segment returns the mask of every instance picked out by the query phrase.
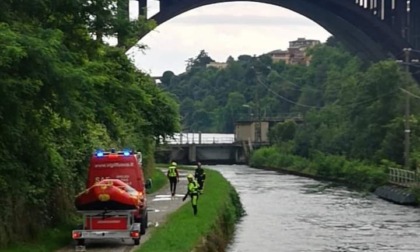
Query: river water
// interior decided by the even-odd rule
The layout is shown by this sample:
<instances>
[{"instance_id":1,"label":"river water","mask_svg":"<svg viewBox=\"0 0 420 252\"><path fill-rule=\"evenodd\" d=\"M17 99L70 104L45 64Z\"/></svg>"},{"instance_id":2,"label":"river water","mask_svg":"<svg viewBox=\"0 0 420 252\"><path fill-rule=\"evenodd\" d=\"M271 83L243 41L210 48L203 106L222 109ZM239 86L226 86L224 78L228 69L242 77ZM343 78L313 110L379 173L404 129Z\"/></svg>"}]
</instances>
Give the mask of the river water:
<instances>
[{"instance_id":1,"label":"river water","mask_svg":"<svg viewBox=\"0 0 420 252\"><path fill-rule=\"evenodd\" d=\"M320 251L324 252L365 251L391 251L395 252L420 251L420 208L396 205L382 200L371 194L362 193L326 182L321 182L306 178L289 175L280 174L276 172L259 170L240 165L228 166L219 165L209 167L221 172L237 190L247 213L237 225L235 236L227 252L293 252Z\"/></svg>"}]
</instances>

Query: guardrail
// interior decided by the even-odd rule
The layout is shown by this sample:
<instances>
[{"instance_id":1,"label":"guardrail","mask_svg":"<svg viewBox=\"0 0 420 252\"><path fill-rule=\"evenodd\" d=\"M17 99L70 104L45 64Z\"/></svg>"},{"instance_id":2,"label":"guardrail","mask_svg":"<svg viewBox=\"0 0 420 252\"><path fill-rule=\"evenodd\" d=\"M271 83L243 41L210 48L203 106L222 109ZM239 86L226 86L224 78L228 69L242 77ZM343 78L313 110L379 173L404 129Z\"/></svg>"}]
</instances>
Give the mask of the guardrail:
<instances>
[{"instance_id":1,"label":"guardrail","mask_svg":"<svg viewBox=\"0 0 420 252\"><path fill-rule=\"evenodd\" d=\"M168 138L165 142L170 145L189 144L230 144L235 142L235 138L234 134L222 134L200 133L183 133L181 134L175 134L173 138Z\"/></svg>"},{"instance_id":2,"label":"guardrail","mask_svg":"<svg viewBox=\"0 0 420 252\"><path fill-rule=\"evenodd\" d=\"M409 187L420 186L420 174L414 171L407 170L395 168L389 168L389 182L395 184L406 187Z\"/></svg>"}]
</instances>

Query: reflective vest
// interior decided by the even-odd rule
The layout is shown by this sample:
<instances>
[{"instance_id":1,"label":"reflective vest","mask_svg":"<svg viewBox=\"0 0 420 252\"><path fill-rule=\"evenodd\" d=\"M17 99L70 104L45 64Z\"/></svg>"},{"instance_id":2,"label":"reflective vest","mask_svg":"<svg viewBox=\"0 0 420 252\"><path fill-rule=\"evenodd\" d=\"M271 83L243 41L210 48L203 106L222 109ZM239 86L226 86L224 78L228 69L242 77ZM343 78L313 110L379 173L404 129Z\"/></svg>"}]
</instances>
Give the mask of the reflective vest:
<instances>
[{"instance_id":1,"label":"reflective vest","mask_svg":"<svg viewBox=\"0 0 420 252\"><path fill-rule=\"evenodd\" d=\"M188 186L188 190L190 194L196 194L198 193L198 189L199 187L198 183L194 180L195 181L189 182Z\"/></svg>"},{"instance_id":2,"label":"reflective vest","mask_svg":"<svg viewBox=\"0 0 420 252\"><path fill-rule=\"evenodd\" d=\"M176 177L177 173L176 175L176 166L171 166L169 167L168 176L171 177Z\"/></svg>"}]
</instances>

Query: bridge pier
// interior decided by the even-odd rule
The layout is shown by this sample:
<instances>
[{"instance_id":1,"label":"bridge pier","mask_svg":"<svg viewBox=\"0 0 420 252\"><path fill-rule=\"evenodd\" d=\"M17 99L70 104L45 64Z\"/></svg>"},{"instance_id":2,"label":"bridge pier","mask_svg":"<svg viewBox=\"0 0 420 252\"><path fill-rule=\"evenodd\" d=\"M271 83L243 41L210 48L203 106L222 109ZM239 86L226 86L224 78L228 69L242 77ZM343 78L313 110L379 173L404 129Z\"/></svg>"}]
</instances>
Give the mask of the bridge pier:
<instances>
[{"instance_id":1,"label":"bridge pier","mask_svg":"<svg viewBox=\"0 0 420 252\"><path fill-rule=\"evenodd\" d=\"M197 150L196 145L193 144L189 146L188 151L188 158L189 162L193 163L197 161Z\"/></svg>"}]
</instances>

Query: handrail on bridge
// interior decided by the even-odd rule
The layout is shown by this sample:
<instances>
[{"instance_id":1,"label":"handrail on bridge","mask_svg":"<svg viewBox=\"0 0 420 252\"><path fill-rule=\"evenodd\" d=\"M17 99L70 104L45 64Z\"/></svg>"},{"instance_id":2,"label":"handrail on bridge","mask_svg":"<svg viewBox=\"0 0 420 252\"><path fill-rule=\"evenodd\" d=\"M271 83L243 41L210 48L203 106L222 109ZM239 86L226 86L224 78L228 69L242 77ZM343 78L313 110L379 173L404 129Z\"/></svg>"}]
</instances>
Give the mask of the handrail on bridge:
<instances>
[{"instance_id":1,"label":"handrail on bridge","mask_svg":"<svg viewBox=\"0 0 420 252\"><path fill-rule=\"evenodd\" d=\"M400 185L406 187L419 186L420 184L420 176L416 171L404 170L406 169L392 168L390 166L389 171L389 182L395 184Z\"/></svg>"},{"instance_id":2,"label":"handrail on bridge","mask_svg":"<svg viewBox=\"0 0 420 252\"><path fill-rule=\"evenodd\" d=\"M235 142L235 138L234 134L220 134L200 133L178 133L173 138L165 139L167 140L165 142L169 145L192 144L231 144Z\"/></svg>"}]
</instances>

